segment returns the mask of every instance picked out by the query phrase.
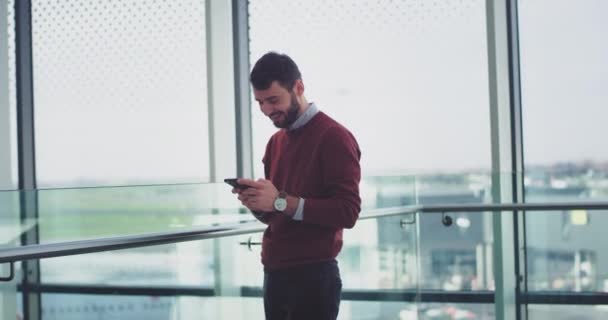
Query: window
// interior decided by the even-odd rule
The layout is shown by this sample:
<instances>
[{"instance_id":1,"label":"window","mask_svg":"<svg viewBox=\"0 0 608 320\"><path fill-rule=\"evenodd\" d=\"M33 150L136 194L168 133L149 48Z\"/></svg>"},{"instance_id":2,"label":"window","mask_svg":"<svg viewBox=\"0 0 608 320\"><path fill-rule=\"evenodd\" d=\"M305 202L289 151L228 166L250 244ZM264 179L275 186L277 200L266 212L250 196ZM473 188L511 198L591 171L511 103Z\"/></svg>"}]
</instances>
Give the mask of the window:
<instances>
[{"instance_id":1,"label":"window","mask_svg":"<svg viewBox=\"0 0 608 320\"><path fill-rule=\"evenodd\" d=\"M489 110L485 2L477 0L453 1L300 1L250 1L250 64L254 64L260 56L269 51L276 51L290 55L300 67L306 89L305 96L323 111L351 130L359 142L362 152L361 160L364 180L361 186L364 207L382 207L413 204L417 201L425 203L458 202L485 202L488 194L478 188L489 188L490 149ZM467 252L467 259L490 259L491 255L479 255L471 257L469 253L491 245L491 231L482 223L480 214L464 215L458 217L466 227L454 226L446 231L436 214L421 217L420 252L416 257L416 237L398 228L399 219L382 219L376 222L375 232L368 232L359 237L351 233L360 228L369 229L367 221L346 232L343 258L348 260L351 252L360 252L362 261L379 260L369 265L389 268L396 274L387 281L379 281L371 287L400 289L416 287L412 281L404 281L405 275L415 275L418 260L428 261L435 250ZM261 160L268 139L276 130L253 103L252 116L255 177L263 176ZM463 280L457 290L490 288L492 281L471 275L470 268L466 270L469 281ZM430 266L423 265L421 272L422 288L440 289L446 286L431 273L426 273ZM346 288L351 288L358 274L343 272ZM437 240L436 234L446 235ZM413 185L419 188L417 196ZM364 272L382 272L368 269Z\"/></svg>"},{"instance_id":2,"label":"window","mask_svg":"<svg viewBox=\"0 0 608 320\"><path fill-rule=\"evenodd\" d=\"M110 2L101 0L60 2L33 0L32 5L33 53L37 175L38 187L91 186L205 181L209 179L205 26L205 1L146 1Z\"/></svg>"},{"instance_id":3,"label":"window","mask_svg":"<svg viewBox=\"0 0 608 320\"><path fill-rule=\"evenodd\" d=\"M353 132L362 149L362 164L364 175L417 174L424 172L460 172L464 170L488 170L490 166L490 154L485 7L484 2L478 0L434 2L422 1L397 2L393 1L321 1L291 2L267 1L251 1L249 8L250 16L251 65L266 51L273 50L289 54L300 67L306 87L305 97L317 104L319 108L343 124ZM267 139L275 130L270 121L263 116L254 102L253 121L254 163L256 176L262 176L261 161Z\"/></svg>"},{"instance_id":4,"label":"window","mask_svg":"<svg viewBox=\"0 0 608 320\"><path fill-rule=\"evenodd\" d=\"M583 200L606 200L608 196L608 150L603 147L608 133L604 119L608 118L608 94L605 89L608 77L608 43L599 40L608 26L608 2L595 0L576 1L528 0L519 2L521 75L524 142L524 155L526 170L525 184L526 200L532 202L578 201ZM584 291L607 292L608 288L606 249L597 239L603 237L608 221L605 212L593 211L570 210L561 212L531 212L526 215L528 280L528 290Z\"/></svg>"},{"instance_id":5,"label":"window","mask_svg":"<svg viewBox=\"0 0 608 320\"><path fill-rule=\"evenodd\" d=\"M203 182L209 180L205 16L205 2L196 0L166 1L141 0L137 1L58 1L32 0L32 27L37 181L40 188L75 187ZM69 190L44 190L38 193L40 224L39 233L41 242L90 236L110 236L124 231L141 232L138 217L148 218L143 227L169 228L172 219L181 224L180 211L195 197L200 205L200 191L193 185L163 188L88 188ZM49 282L123 284L149 284L180 284L187 273L192 284L207 285L214 280L209 262L213 244L209 241L193 246L179 244L88 255L80 255L46 260L41 263L42 281ZM190 267L202 266L194 273L184 263L176 265L158 257L192 257ZM198 219L201 212L193 210L184 215L185 222ZM68 270L88 270L92 268L98 271L76 277ZM96 225L95 221L112 221L114 225ZM129 266L115 261L133 261Z\"/></svg>"}]
</instances>

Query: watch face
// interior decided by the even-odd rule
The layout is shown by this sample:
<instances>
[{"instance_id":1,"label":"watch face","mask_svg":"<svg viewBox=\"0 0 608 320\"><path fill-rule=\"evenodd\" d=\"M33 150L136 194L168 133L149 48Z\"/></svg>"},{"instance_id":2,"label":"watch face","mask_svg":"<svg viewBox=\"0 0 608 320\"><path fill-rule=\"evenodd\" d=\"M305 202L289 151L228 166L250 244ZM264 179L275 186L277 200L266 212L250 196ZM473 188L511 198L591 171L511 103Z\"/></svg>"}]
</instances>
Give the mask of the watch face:
<instances>
[{"instance_id":1,"label":"watch face","mask_svg":"<svg viewBox=\"0 0 608 320\"><path fill-rule=\"evenodd\" d=\"M286 209L287 205L287 200L283 198L276 198L274 202L274 206L275 210L279 211L283 211Z\"/></svg>"}]
</instances>

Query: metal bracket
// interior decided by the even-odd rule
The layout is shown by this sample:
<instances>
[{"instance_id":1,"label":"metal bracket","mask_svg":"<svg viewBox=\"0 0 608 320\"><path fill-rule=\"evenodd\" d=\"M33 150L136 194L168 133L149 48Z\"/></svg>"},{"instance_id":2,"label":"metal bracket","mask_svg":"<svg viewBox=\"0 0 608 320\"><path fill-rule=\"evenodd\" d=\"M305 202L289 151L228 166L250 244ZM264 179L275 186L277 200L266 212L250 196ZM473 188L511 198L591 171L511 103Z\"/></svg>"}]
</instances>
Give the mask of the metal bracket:
<instances>
[{"instance_id":1,"label":"metal bracket","mask_svg":"<svg viewBox=\"0 0 608 320\"><path fill-rule=\"evenodd\" d=\"M238 244L242 245L246 245L249 251L252 251L252 245L259 245L263 244L260 242L256 242L252 241L252 237L249 237L247 241L245 242L241 242Z\"/></svg>"},{"instance_id":2,"label":"metal bracket","mask_svg":"<svg viewBox=\"0 0 608 320\"><path fill-rule=\"evenodd\" d=\"M441 221L442 223L445 227L449 227L453 224L453 220L451 216L445 214L447 213L443 212L442 213L442 217Z\"/></svg>"},{"instance_id":3,"label":"metal bracket","mask_svg":"<svg viewBox=\"0 0 608 320\"><path fill-rule=\"evenodd\" d=\"M0 277L0 282L9 282L13 280L14 278L14 262L10 262L9 265L9 276L7 277Z\"/></svg>"},{"instance_id":4,"label":"metal bracket","mask_svg":"<svg viewBox=\"0 0 608 320\"><path fill-rule=\"evenodd\" d=\"M403 228L407 227L408 225L415 224L416 222L416 213L412 213L411 216L412 218L408 220L409 219L401 219L400 222L400 227Z\"/></svg>"}]
</instances>

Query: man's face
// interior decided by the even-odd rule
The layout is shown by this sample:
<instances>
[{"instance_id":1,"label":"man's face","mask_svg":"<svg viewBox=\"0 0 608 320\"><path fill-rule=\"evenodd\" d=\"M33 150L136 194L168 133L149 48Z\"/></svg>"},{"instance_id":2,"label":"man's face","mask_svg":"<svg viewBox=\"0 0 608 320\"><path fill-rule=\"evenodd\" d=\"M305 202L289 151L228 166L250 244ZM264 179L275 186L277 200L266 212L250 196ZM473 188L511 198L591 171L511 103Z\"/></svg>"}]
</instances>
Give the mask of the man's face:
<instances>
[{"instance_id":1,"label":"man's face","mask_svg":"<svg viewBox=\"0 0 608 320\"><path fill-rule=\"evenodd\" d=\"M290 91L284 88L275 80L268 89L262 90L256 90L254 87L254 95L256 100L259 104L261 110L266 116L270 118L274 125L278 128L288 128L297 118L300 107L293 90Z\"/></svg>"}]
</instances>

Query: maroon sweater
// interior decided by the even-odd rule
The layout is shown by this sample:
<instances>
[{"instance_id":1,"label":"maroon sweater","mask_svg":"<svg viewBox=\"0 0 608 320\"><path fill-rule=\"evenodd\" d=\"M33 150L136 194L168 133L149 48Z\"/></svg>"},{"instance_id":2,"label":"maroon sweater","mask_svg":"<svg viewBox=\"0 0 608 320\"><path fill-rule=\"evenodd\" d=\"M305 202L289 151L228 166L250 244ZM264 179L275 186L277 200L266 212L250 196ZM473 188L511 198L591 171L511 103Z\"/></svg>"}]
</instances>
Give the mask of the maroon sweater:
<instances>
[{"instance_id":1,"label":"maroon sweater","mask_svg":"<svg viewBox=\"0 0 608 320\"><path fill-rule=\"evenodd\" d=\"M354 136L344 127L322 112L318 112L311 120L302 127L291 131L283 129L275 133L268 142L263 160L266 178L272 181L279 191L283 191L292 196L305 198L303 221L296 221L284 214L271 214L263 237L262 262L267 269L272 270L334 259L342 248L342 228L352 228L358 218L361 202L359 194L360 170L360 151Z\"/></svg>"}]
</instances>

